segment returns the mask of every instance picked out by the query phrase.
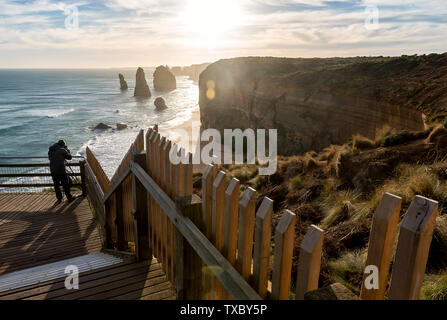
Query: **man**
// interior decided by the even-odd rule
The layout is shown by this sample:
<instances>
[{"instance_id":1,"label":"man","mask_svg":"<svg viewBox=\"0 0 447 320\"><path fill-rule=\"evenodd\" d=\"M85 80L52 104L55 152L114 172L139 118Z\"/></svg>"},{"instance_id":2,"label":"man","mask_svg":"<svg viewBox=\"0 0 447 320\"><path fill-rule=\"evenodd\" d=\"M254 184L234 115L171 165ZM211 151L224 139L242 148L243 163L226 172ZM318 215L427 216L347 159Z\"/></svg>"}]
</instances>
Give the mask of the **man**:
<instances>
[{"instance_id":1,"label":"man","mask_svg":"<svg viewBox=\"0 0 447 320\"><path fill-rule=\"evenodd\" d=\"M60 188L62 186L68 202L72 202L74 198L73 197L70 192L69 178L66 172L65 164L65 160L71 160L72 157L65 141L60 139L56 144L52 145L49 149L48 155L50 162L50 170L54 184L54 187L58 203L62 202L62 194Z\"/></svg>"}]
</instances>

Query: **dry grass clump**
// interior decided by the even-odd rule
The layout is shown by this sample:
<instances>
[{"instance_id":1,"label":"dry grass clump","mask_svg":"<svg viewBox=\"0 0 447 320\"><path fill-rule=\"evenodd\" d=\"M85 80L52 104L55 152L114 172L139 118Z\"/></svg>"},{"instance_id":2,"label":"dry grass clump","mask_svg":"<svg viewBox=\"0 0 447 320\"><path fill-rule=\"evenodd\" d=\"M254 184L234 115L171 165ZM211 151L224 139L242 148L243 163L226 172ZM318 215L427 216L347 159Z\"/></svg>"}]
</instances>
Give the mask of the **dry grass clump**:
<instances>
[{"instance_id":1,"label":"dry grass clump","mask_svg":"<svg viewBox=\"0 0 447 320\"><path fill-rule=\"evenodd\" d=\"M342 254L339 258L334 260L330 260L327 267L331 274L331 281L335 282L339 282L343 284L355 293L358 294L360 293L361 283L365 264L366 260L367 252L364 248L363 250L348 251Z\"/></svg>"},{"instance_id":2,"label":"dry grass clump","mask_svg":"<svg viewBox=\"0 0 447 320\"><path fill-rule=\"evenodd\" d=\"M395 178L388 181L376 190L375 198L380 198L386 191L402 197L403 205L407 206L417 194L428 198L435 199L440 203L440 212L447 202L447 185L445 182L441 182L435 171L426 165L408 164L401 164L396 167L395 173L396 172Z\"/></svg>"},{"instance_id":3,"label":"dry grass clump","mask_svg":"<svg viewBox=\"0 0 447 320\"><path fill-rule=\"evenodd\" d=\"M424 280L421 290L421 299L426 300L447 300L447 273L442 275L427 275Z\"/></svg>"},{"instance_id":4,"label":"dry grass clump","mask_svg":"<svg viewBox=\"0 0 447 320\"><path fill-rule=\"evenodd\" d=\"M354 214L356 209L355 203L360 195L350 190L345 191L341 191L330 194L326 199L321 197L317 200L319 204L320 209L324 215L321 225L323 228L327 228L337 224L343 221L349 220Z\"/></svg>"},{"instance_id":5,"label":"dry grass clump","mask_svg":"<svg viewBox=\"0 0 447 320\"><path fill-rule=\"evenodd\" d=\"M302 180L301 176L298 175L291 179L290 180L288 185L288 189L290 192L294 192L298 190L302 187Z\"/></svg>"},{"instance_id":6,"label":"dry grass clump","mask_svg":"<svg viewBox=\"0 0 447 320\"><path fill-rule=\"evenodd\" d=\"M437 126L432 130L427 139L427 142L431 143L435 143L440 137L445 136L447 135L447 131L446 127L442 124L441 124Z\"/></svg>"},{"instance_id":7,"label":"dry grass clump","mask_svg":"<svg viewBox=\"0 0 447 320\"><path fill-rule=\"evenodd\" d=\"M228 167L228 171L231 175L239 180L240 180L241 184L243 184L247 182L253 178L258 174L258 167L255 165L233 165Z\"/></svg>"},{"instance_id":8,"label":"dry grass clump","mask_svg":"<svg viewBox=\"0 0 447 320\"><path fill-rule=\"evenodd\" d=\"M359 134L357 134L353 136L352 148L355 150L364 150L371 149L376 147L375 143L372 140L365 137Z\"/></svg>"}]
</instances>

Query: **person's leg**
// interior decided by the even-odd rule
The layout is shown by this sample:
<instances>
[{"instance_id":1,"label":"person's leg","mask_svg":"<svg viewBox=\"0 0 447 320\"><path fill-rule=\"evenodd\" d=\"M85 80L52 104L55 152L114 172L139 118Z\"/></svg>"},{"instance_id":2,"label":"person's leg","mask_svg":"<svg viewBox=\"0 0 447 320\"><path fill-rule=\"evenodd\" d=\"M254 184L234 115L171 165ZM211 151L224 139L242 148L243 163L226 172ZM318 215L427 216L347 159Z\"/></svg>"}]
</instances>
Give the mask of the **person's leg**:
<instances>
[{"instance_id":1,"label":"person's leg","mask_svg":"<svg viewBox=\"0 0 447 320\"><path fill-rule=\"evenodd\" d=\"M53 182L57 200L60 201L62 200L62 194L60 188L60 177L56 175L52 175Z\"/></svg>"},{"instance_id":2,"label":"person's leg","mask_svg":"<svg viewBox=\"0 0 447 320\"><path fill-rule=\"evenodd\" d=\"M70 192L70 188L68 179L68 175L66 174L65 173L62 177L62 184L67 200L71 200L73 198Z\"/></svg>"}]
</instances>

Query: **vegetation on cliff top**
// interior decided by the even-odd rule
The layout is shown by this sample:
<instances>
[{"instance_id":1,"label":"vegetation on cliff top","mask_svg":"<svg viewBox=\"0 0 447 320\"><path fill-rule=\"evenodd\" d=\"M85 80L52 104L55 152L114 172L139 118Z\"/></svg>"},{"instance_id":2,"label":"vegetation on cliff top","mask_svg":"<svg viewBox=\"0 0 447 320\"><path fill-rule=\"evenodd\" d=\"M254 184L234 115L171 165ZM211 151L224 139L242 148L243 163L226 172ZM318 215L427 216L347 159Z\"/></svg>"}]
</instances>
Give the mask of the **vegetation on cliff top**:
<instances>
[{"instance_id":1,"label":"vegetation on cliff top","mask_svg":"<svg viewBox=\"0 0 447 320\"><path fill-rule=\"evenodd\" d=\"M319 153L309 152L302 156L279 157L277 172L271 176L259 176L257 165L230 165L223 168L232 176L241 181L241 195L249 185L258 191L258 200L266 196L274 200L274 224L278 223L282 209L292 210L297 216L295 250L295 257L298 257L299 245L311 224L317 224L325 230L320 286L325 286L334 282L341 282L355 292L359 293L373 213L385 192L390 192L403 198L401 215L403 215L416 194L437 200L439 204L439 216L436 223L427 269L430 275L424 283L423 298L435 299L447 296L447 282L445 274L447 270L447 193L447 131L443 124L432 123L427 130L420 132L396 132L388 127L378 131L374 141L357 135L350 141L343 145L331 145ZM297 261L294 261L293 272L296 272Z\"/></svg>"}]
</instances>

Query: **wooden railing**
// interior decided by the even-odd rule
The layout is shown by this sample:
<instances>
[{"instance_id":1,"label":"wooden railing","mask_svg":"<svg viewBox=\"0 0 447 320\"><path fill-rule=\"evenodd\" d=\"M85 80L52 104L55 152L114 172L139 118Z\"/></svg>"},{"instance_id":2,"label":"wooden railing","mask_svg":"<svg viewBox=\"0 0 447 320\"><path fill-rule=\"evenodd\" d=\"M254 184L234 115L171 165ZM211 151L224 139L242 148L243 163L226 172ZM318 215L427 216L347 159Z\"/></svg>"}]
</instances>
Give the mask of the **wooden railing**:
<instances>
[{"instance_id":1,"label":"wooden railing","mask_svg":"<svg viewBox=\"0 0 447 320\"><path fill-rule=\"evenodd\" d=\"M141 150L141 131L132 149L132 158L128 154L112 180L109 190L103 194L105 246L110 249L134 252L139 260L150 259L153 255L161 263L168 279L174 285L179 299L303 299L306 292L318 289L324 231L312 224L300 245L294 293L291 292L293 250L295 235L296 215L285 209L274 231L274 240L271 244L273 201L266 197L257 202L255 189L247 188L239 201L240 183L237 179L229 177L215 165L208 165L202 177L202 199L193 194L191 154L187 153L188 163L175 165L168 159L171 153L185 154L179 147L160 135L156 126L145 134L146 150ZM417 299L424 274L437 211L437 202L432 200L417 196L410 206L401 224L389 292L389 299ZM391 194L385 194L375 212L371 231L364 279L361 294L361 299L383 299L388 284L389 272L395 237L397 233L401 199ZM125 204L131 196L132 233L127 233L126 216L130 206ZM369 276L376 271L379 278L377 288ZM124 187L130 181L131 188ZM255 203L261 203L257 211Z\"/></svg>"},{"instance_id":2,"label":"wooden railing","mask_svg":"<svg viewBox=\"0 0 447 320\"><path fill-rule=\"evenodd\" d=\"M47 157L0 157L0 188L14 192L27 192L27 190L31 190L30 192L48 187L53 187L53 183L51 179L50 167ZM76 157L80 161L71 161L66 163L66 167L69 168L67 175L74 179L72 186L80 187L84 195L86 193L85 184L85 160L81 157ZM29 160L34 161L34 163L24 163ZM79 168L75 173L72 168Z\"/></svg>"}]
</instances>

